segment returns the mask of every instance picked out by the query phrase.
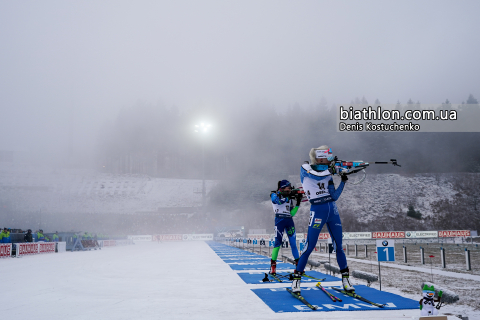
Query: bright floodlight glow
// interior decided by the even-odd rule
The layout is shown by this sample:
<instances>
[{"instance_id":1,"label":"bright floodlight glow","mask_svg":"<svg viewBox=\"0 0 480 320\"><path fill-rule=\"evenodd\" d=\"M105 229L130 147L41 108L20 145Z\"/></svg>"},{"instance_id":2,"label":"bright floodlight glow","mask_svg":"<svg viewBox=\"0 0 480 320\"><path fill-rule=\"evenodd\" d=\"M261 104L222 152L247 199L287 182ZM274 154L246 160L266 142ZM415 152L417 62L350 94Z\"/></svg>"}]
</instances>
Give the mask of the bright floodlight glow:
<instances>
[{"instance_id":1,"label":"bright floodlight glow","mask_svg":"<svg viewBox=\"0 0 480 320\"><path fill-rule=\"evenodd\" d=\"M205 133L208 132L208 131L211 126L212 125L208 124L202 122L202 123L199 124L201 125L196 124L195 127L194 133L195 132L201 132Z\"/></svg>"}]
</instances>

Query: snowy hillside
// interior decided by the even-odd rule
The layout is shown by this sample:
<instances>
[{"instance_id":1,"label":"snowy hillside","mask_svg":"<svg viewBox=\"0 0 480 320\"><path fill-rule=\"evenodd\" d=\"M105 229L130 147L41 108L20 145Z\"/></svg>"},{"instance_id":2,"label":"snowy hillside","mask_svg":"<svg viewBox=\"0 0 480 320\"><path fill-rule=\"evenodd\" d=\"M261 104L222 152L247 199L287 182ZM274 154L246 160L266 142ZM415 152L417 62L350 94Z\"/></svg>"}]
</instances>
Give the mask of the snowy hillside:
<instances>
[{"instance_id":1,"label":"snowy hillside","mask_svg":"<svg viewBox=\"0 0 480 320\"><path fill-rule=\"evenodd\" d=\"M367 174L366 180L358 185L354 185L348 182L337 204L341 211L346 210L353 212L358 219L367 222L374 219L378 216L393 215L400 212L407 213L407 208L410 203L414 205L415 209L421 212L424 218L433 215L431 204L433 202L442 199L451 199L457 192L453 189L452 180L453 174L418 174L414 175L384 174ZM301 186L298 176L290 176L295 185ZM334 178L336 187L340 182L340 178Z\"/></svg>"},{"instance_id":2,"label":"snowy hillside","mask_svg":"<svg viewBox=\"0 0 480 320\"><path fill-rule=\"evenodd\" d=\"M23 171L0 171L0 201L16 211L24 212L99 213L128 213L157 211L161 207L182 207L201 206L201 198L202 180L152 178L146 175L124 175L64 172L60 173L43 173ZM405 213L410 202L425 217L433 215L431 203L443 199L450 199L457 193L453 188L454 174L421 174L411 175L387 174L367 174L366 180L356 186L348 182L337 204L342 212L349 211L365 223L379 216L394 216L398 213ZM207 194L215 185L216 181L206 181ZM298 176L289 176L295 186L301 186ZM340 181L336 176L335 181L337 187ZM266 201L267 206L270 211L270 203ZM301 207L306 210L308 206L306 204Z\"/></svg>"}]
</instances>

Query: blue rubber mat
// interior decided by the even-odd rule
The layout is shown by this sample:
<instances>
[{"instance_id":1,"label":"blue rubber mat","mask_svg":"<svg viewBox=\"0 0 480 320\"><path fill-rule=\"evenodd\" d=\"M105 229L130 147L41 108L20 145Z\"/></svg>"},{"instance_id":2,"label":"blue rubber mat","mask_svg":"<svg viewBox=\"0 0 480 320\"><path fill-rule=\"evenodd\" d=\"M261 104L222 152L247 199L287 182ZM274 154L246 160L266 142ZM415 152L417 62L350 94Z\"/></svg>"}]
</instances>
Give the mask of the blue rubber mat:
<instances>
[{"instance_id":1,"label":"blue rubber mat","mask_svg":"<svg viewBox=\"0 0 480 320\"><path fill-rule=\"evenodd\" d=\"M264 258L251 258L247 259L224 259L222 260L226 263L254 263L258 262L259 263L270 262L270 259L268 258L262 259Z\"/></svg>"},{"instance_id":2,"label":"blue rubber mat","mask_svg":"<svg viewBox=\"0 0 480 320\"><path fill-rule=\"evenodd\" d=\"M378 311L387 310L412 309L419 309L418 301L402 297L398 295L379 290L362 285L356 285L355 287L358 294L376 303L387 304L383 309L345 295L330 288L325 289L342 300L342 302L334 302L322 291L316 287L306 288L302 288L302 295L311 305L318 306L318 310L312 310L290 294L285 288L267 289L252 289L252 291L276 313L287 312L302 312L343 311L351 311L374 310Z\"/></svg>"},{"instance_id":3,"label":"blue rubber mat","mask_svg":"<svg viewBox=\"0 0 480 320\"><path fill-rule=\"evenodd\" d=\"M272 282L264 282L261 280L265 277L265 273L261 272L248 272L244 273L238 273L238 275L245 283L250 284L267 284ZM326 278L321 282L328 281L339 281L342 279L335 277L315 271L307 271L306 274L316 278L321 279ZM290 284L292 282L288 278L289 272L277 272L277 276L286 284ZM316 280L305 277L302 277L302 283L316 283L320 280ZM274 282L278 283L273 277L269 276L269 279ZM281 277L286 276L288 277Z\"/></svg>"},{"instance_id":4,"label":"blue rubber mat","mask_svg":"<svg viewBox=\"0 0 480 320\"><path fill-rule=\"evenodd\" d=\"M234 270L264 270L268 272L270 268L270 264L264 263L265 264L257 263L249 263L247 264L229 264L230 267ZM295 268L296 267L292 264L282 263L277 263L277 265L276 269L278 270L282 270L289 269L294 270Z\"/></svg>"},{"instance_id":5,"label":"blue rubber mat","mask_svg":"<svg viewBox=\"0 0 480 320\"><path fill-rule=\"evenodd\" d=\"M234 254L236 255L218 255L220 258L225 259L239 259L243 258L256 257L261 258L259 257L264 257L266 256L256 255L252 255L254 254L248 255Z\"/></svg>"}]
</instances>

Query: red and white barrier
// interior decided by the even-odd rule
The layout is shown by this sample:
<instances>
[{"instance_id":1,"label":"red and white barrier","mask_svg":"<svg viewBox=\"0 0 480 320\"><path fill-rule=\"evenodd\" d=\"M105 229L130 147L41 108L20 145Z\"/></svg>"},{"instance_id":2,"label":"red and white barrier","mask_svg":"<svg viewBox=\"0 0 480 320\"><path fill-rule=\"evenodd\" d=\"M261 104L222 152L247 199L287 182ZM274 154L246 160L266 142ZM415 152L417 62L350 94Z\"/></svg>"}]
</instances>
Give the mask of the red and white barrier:
<instances>
[{"instance_id":1,"label":"red and white barrier","mask_svg":"<svg viewBox=\"0 0 480 320\"><path fill-rule=\"evenodd\" d=\"M25 255L38 254L38 243L35 243L31 242L33 243L17 243L15 244L16 248L16 257L24 256Z\"/></svg>"},{"instance_id":2,"label":"red and white barrier","mask_svg":"<svg viewBox=\"0 0 480 320\"><path fill-rule=\"evenodd\" d=\"M319 236L319 238L317 239L321 240L325 240L330 238L330 234L328 233L320 233ZM307 239L307 235L309 234L305 234L304 238Z\"/></svg>"},{"instance_id":3,"label":"red and white barrier","mask_svg":"<svg viewBox=\"0 0 480 320\"><path fill-rule=\"evenodd\" d=\"M389 232L373 232L372 234L372 238L377 239L381 239L400 238L405 238L405 233L404 231L394 232L396 231L393 231Z\"/></svg>"},{"instance_id":4,"label":"red and white barrier","mask_svg":"<svg viewBox=\"0 0 480 320\"><path fill-rule=\"evenodd\" d=\"M16 257L20 257L21 256L34 254L51 253L55 253L55 245L57 245L53 242L49 242L45 243L43 242L40 242L36 243L16 243Z\"/></svg>"},{"instance_id":5,"label":"red and white barrier","mask_svg":"<svg viewBox=\"0 0 480 320\"><path fill-rule=\"evenodd\" d=\"M116 240L103 240L103 247L107 247L116 246L117 244L116 245Z\"/></svg>"},{"instance_id":6,"label":"red and white barrier","mask_svg":"<svg viewBox=\"0 0 480 320\"><path fill-rule=\"evenodd\" d=\"M470 230L451 230L449 231L439 231L438 236L441 237L469 237L470 235Z\"/></svg>"},{"instance_id":7,"label":"red and white barrier","mask_svg":"<svg viewBox=\"0 0 480 320\"><path fill-rule=\"evenodd\" d=\"M10 243L6 244L0 244L0 257L10 257L12 253L12 244Z\"/></svg>"},{"instance_id":8,"label":"red and white barrier","mask_svg":"<svg viewBox=\"0 0 480 320\"><path fill-rule=\"evenodd\" d=\"M38 253L55 253L55 247L56 243L52 242L48 242L50 243L38 243L39 246Z\"/></svg>"}]
</instances>

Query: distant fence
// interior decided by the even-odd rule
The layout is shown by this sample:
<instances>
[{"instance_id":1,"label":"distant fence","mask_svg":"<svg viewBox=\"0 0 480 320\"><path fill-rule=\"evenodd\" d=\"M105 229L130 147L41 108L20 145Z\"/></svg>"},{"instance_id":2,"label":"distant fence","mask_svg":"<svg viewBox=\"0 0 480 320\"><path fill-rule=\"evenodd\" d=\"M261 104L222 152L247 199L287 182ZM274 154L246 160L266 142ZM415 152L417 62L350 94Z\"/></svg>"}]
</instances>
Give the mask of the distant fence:
<instances>
[{"instance_id":1,"label":"distant fence","mask_svg":"<svg viewBox=\"0 0 480 320\"><path fill-rule=\"evenodd\" d=\"M152 236L152 241L209 241L214 240L214 235L212 234L156 234Z\"/></svg>"}]
</instances>

